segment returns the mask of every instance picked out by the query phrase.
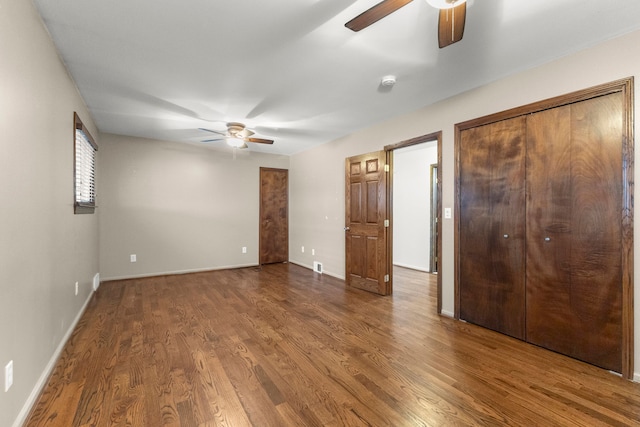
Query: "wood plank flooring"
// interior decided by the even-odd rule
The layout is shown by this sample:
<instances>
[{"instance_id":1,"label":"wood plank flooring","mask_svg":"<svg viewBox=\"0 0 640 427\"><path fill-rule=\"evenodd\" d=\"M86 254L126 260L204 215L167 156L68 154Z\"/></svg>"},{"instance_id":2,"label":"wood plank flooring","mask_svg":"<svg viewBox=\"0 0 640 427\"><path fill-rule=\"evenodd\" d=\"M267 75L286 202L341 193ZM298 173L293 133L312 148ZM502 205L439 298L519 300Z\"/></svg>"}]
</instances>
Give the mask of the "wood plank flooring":
<instances>
[{"instance_id":1,"label":"wood plank flooring","mask_svg":"<svg viewBox=\"0 0 640 427\"><path fill-rule=\"evenodd\" d=\"M47 385L33 409L26 426L182 426L429 426L470 425L557 426L640 425L640 384L630 382L608 372L485 329L436 315L436 276L396 268L393 297L382 297L358 290L345 289L343 282L288 263L262 267L102 283L69 341Z\"/></svg>"}]
</instances>

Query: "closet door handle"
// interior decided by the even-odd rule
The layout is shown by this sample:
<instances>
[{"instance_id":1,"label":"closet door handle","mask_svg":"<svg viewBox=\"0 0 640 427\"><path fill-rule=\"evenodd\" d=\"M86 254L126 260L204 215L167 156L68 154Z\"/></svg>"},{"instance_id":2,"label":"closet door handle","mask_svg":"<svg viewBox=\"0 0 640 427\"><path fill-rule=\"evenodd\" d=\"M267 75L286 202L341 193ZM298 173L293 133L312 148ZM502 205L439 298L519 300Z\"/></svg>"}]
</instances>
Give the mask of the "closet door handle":
<instances>
[{"instance_id":1,"label":"closet door handle","mask_svg":"<svg viewBox=\"0 0 640 427\"><path fill-rule=\"evenodd\" d=\"M547 242L551 241L551 238L550 237L546 237L545 236L544 241Z\"/></svg>"},{"instance_id":2,"label":"closet door handle","mask_svg":"<svg viewBox=\"0 0 640 427\"><path fill-rule=\"evenodd\" d=\"M504 234L503 236L506 240L507 238L508 240L509 236L508 234Z\"/></svg>"}]
</instances>

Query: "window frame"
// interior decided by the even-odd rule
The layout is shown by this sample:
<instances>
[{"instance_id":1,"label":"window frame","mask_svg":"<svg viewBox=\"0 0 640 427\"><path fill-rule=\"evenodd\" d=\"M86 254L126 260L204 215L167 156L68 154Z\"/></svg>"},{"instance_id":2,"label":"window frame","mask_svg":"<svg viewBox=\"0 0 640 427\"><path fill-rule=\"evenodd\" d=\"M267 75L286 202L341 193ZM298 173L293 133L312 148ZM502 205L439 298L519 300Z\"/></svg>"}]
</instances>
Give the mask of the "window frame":
<instances>
[{"instance_id":1,"label":"window frame","mask_svg":"<svg viewBox=\"0 0 640 427\"><path fill-rule=\"evenodd\" d=\"M96 164L98 147L96 142L82 122L80 118L76 112L74 112L74 196L74 214L94 214L96 206L95 199ZM79 160L77 155L78 131L79 131L84 135L85 139L93 149L93 155L90 166L86 164L79 166L89 167L91 171L91 178L93 190L92 194L93 196L90 201L78 200L78 162Z\"/></svg>"}]
</instances>

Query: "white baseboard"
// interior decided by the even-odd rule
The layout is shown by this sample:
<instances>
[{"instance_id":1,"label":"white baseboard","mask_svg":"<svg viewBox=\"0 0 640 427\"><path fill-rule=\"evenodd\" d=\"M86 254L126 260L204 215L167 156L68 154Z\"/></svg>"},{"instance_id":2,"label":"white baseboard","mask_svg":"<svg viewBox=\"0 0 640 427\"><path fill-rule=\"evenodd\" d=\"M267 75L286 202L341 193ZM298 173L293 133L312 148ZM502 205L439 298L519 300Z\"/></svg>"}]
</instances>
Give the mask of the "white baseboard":
<instances>
[{"instance_id":1,"label":"white baseboard","mask_svg":"<svg viewBox=\"0 0 640 427\"><path fill-rule=\"evenodd\" d=\"M298 261L293 260L289 260L289 263L308 269L313 271L314 270L313 265L309 265ZM323 270L322 275L327 275L340 280L345 280L345 278L343 275L339 275L326 270Z\"/></svg>"},{"instance_id":2,"label":"white baseboard","mask_svg":"<svg viewBox=\"0 0 640 427\"><path fill-rule=\"evenodd\" d=\"M639 383L640 383L640 372L635 372L634 374L633 381Z\"/></svg>"},{"instance_id":3,"label":"white baseboard","mask_svg":"<svg viewBox=\"0 0 640 427\"><path fill-rule=\"evenodd\" d=\"M289 260L289 263L305 268L311 270L313 270L313 266L300 262L293 260Z\"/></svg>"},{"instance_id":4,"label":"white baseboard","mask_svg":"<svg viewBox=\"0 0 640 427\"><path fill-rule=\"evenodd\" d=\"M446 310L441 310L441 315L444 316L452 318L455 318L455 316L453 312L450 312Z\"/></svg>"},{"instance_id":5,"label":"white baseboard","mask_svg":"<svg viewBox=\"0 0 640 427\"><path fill-rule=\"evenodd\" d=\"M98 273L97 272L93 279L93 290L96 291L97 291L100 285L100 274Z\"/></svg>"},{"instance_id":6,"label":"white baseboard","mask_svg":"<svg viewBox=\"0 0 640 427\"><path fill-rule=\"evenodd\" d=\"M330 276L337 279L345 281L345 277L341 275L338 275L329 271L325 270L324 269L322 274L325 275Z\"/></svg>"},{"instance_id":7,"label":"white baseboard","mask_svg":"<svg viewBox=\"0 0 640 427\"><path fill-rule=\"evenodd\" d=\"M17 417L11 427L19 427L24 424L32 408L50 377L67 342L71 336L74 330L85 311L94 293L91 292L75 318L70 325L50 359L41 375L35 385Z\"/></svg>"},{"instance_id":8,"label":"white baseboard","mask_svg":"<svg viewBox=\"0 0 640 427\"><path fill-rule=\"evenodd\" d=\"M123 280L173 275L196 273L211 271L234 269L243 268L256 267L260 264L250 263L252 264L247 264L223 266L195 269L171 271L160 272L135 275L111 276L109 277L99 278L100 282L119 280ZM330 276L341 280L345 280L344 276L336 274L324 269L322 274ZM313 266L290 260L289 263L313 270Z\"/></svg>"},{"instance_id":9,"label":"white baseboard","mask_svg":"<svg viewBox=\"0 0 640 427\"><path fill-rule=\"evenodd\" d=\"M135 275L129 275L105 277L100 279L102 282L107 281L122 280L143 278L164 276L171 275L176 275L196 273L220 270L236 269L241 268L256 267L260 264L252 263L250 264L246 264L222 266L203 268L196 269L178 270L150 273L146 273Z\"/></svg>"},{"instance_id":10,"label":"white baseboard","mask_svg":"<svg viewBox=\"0 0 640 427\"><path fill-rule=\"evenodd\" d=\"M430 270L427 268L416 266L408 264L394 262L393 265L396 266L409 269L423 272L428 273L430 273Z\"/></svg>"}]
</instances>

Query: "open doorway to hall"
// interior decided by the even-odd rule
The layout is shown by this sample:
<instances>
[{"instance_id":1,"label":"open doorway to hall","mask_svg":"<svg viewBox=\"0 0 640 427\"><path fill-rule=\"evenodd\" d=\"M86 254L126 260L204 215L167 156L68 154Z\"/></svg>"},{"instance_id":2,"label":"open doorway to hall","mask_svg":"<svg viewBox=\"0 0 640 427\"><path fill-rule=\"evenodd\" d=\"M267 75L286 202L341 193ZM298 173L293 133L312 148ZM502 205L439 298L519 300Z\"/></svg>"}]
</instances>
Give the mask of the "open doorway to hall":
<instances>
[{"instance_id":1,"label":"open doorway to hall","mask_svg":"<svg viewBox=\"0 0 640 427\"><path fill-rule=\"evenodd\" d=\"M439 258L437 240L437 209L439 196L437 183L438 161L438 146L437 140L395 149L393 155L393 265L423 272L438 273Z\"/></svg>"}]
</instances>

